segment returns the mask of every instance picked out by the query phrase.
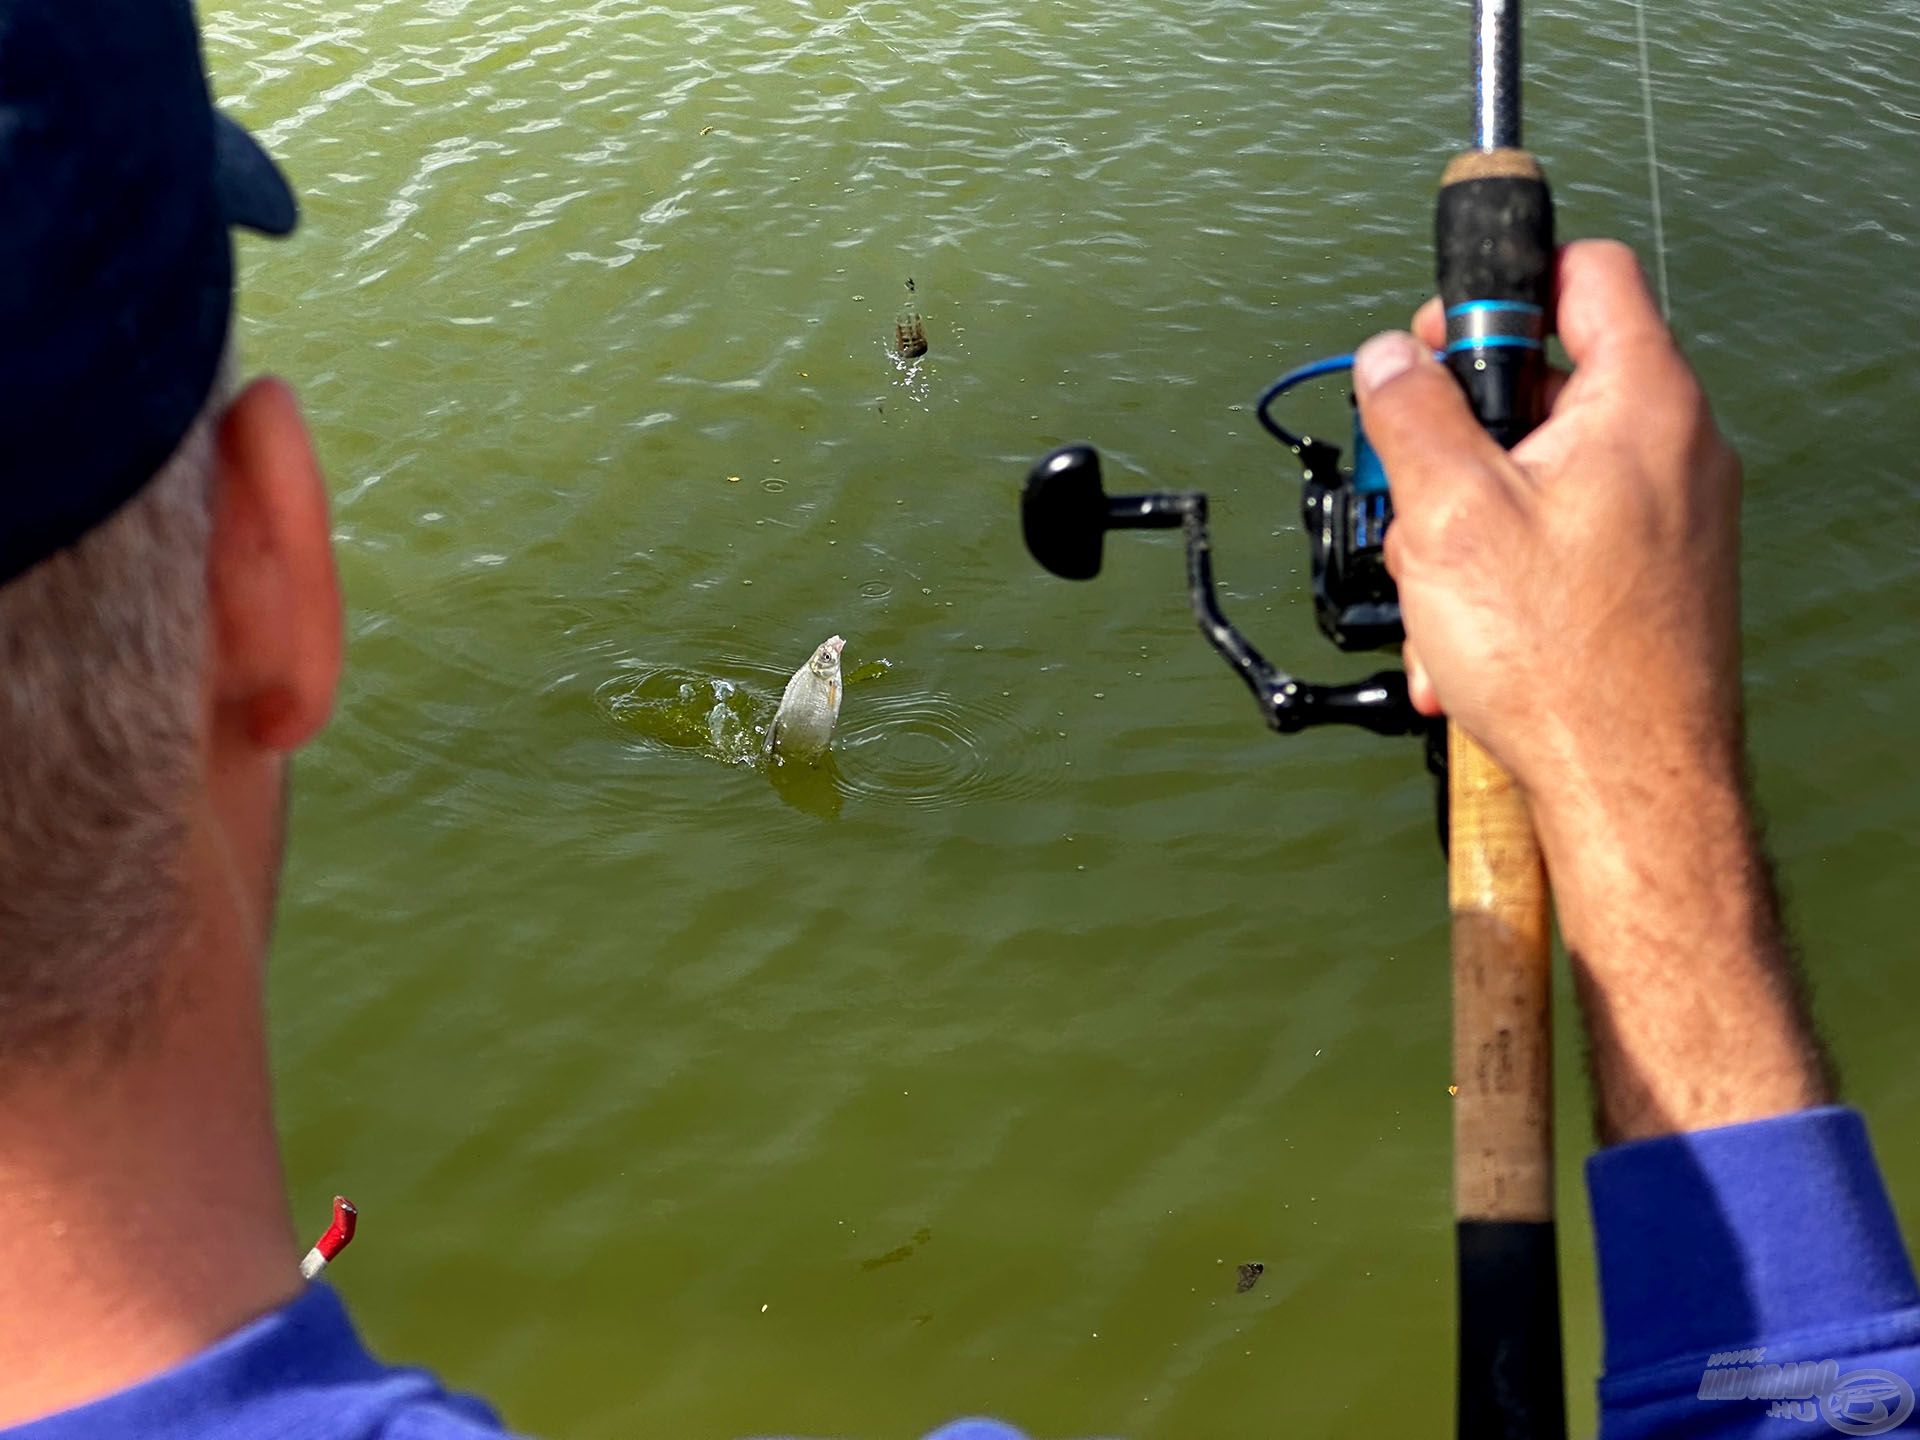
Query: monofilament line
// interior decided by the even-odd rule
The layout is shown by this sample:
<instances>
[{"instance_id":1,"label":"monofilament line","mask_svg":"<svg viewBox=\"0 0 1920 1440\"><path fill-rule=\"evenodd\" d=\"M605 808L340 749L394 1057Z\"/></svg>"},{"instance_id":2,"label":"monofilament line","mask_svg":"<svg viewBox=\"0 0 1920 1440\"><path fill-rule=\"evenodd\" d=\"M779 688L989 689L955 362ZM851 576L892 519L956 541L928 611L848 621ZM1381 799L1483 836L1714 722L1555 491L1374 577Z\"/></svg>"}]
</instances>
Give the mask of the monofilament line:
<instances>
[{"instance_id":1,"label":"monofilament line","mask_svg":"<svg viewBox=\"0 0 1920 1440\"><path fill-rule=\"evenodd\" d=\"M1657 155L1655 118L1651 82L1651 70L1644 0L1635 0L1635 8L1647 160L1656 256L1657 277L1663 317L1671 322L1671 304L1659 167Z\"/></svg>"}]
</instances>

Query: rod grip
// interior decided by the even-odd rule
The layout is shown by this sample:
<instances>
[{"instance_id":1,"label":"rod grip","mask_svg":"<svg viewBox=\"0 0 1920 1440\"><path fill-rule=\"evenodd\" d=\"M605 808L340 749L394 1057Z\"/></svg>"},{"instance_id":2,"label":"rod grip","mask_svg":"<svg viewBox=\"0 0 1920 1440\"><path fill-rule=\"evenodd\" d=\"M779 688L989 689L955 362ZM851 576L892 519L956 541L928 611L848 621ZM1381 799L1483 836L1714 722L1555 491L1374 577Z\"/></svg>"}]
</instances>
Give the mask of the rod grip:
<instances>
[{"instance_id":1,"label":"rod grip","mask_svg":"<svg viewBox=\"0 0 1920 1440\"><path fill-rule=\"evenodd\" d=\"M1453 929L1453 1048L1456 1217L1476 1221L1551 1221L1554 1211L1551 996L1547 882L1525 800L1505 771L1463 730L1449 729L1450 832L1449 898Z\"/></svg>"},{"instance_id":2,"label":"rod grip","mask_svg":"<svg viewBox=\"0 0 1920 1440\"><path fill-rule=\"evenodd\" d=\"M1468 152L1455 158L1442 178L1435 223L1438 286L1447 319L1447 361L1485 428L1509 449L1544 419L1547 367L1544 347L1552 313L1555 246L1553 206L1547 180L1535 157L1521 149Z\"/></svg>"}]
</instances>

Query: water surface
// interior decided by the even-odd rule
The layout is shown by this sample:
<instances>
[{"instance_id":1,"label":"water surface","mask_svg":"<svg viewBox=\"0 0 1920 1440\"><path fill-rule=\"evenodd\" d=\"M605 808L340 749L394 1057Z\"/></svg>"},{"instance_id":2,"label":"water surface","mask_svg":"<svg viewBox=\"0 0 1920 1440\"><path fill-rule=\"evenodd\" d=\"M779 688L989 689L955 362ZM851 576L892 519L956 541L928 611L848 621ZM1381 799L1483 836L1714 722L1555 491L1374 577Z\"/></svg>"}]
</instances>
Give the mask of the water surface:
<instances>
[{"instance_id":1,"label":"water surface","mask_svg":"<svg viewBox=\"0 0 1920 1440\"><path fill-rule=\"evenodd\" d=\"M1172 537L1116 541L1098 585L1051 581L1021 551L1012 496L1029 459L1068 438L1099 442L1114 486L1207 486L1229 610L1273 656L1319 676L1363 671L1319 642L1301 585L1296 479L1247 406L1277 372L1401 320L1426 291L1431 186L1464 129L1465 9L1421 3L729 3L211 0L208 54L220 91L285 161L306 207L298 238L244 248L244 353L299 384L332 482L352 644L338 721L303 763L273 1002L283 1113L298 1212L318 1230L336 1188L361 1203L363 1235L337 1274L374 1342L491 1395L520 1428L579 1440L771 1432L902 1437L962 1412L995 1411L1046 1435L1442 1434L1451 1405L1445 924L1427 788L1413 747L1355 734L1276 739L1190 626ZM1920 571L1912 368L1920 71L1907 4L1650 6L1676 319L1748 461L1748 669L1759 780L1827 1025L1909 1218L1920 1218L1920 1090L1908 911L1920 814L1911 743ZM1530 137L1555 174L1566 232L1652 239L1631 7L1556 1L1530 15ZM797 796L730 749L817 642L836 631L871 677L849 687L835 777ZM1579 1169L1585 1106L1572 1031L1562 1045L1568 1342L1576 1423L1589 1426L1596 1341ZM908 303L931 346L913 366L889 353Z\"/></svg>"}]
</instances>

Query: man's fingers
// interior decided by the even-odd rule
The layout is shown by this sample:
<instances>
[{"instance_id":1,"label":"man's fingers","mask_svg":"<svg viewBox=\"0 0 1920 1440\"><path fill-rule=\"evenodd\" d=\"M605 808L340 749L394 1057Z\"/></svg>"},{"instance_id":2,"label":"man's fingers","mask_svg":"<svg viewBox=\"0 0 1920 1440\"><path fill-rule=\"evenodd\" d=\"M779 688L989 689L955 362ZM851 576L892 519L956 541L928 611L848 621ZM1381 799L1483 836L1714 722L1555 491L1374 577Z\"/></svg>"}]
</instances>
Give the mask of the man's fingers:
<instances>
[{"instance_id":1,"label":"man's fingers","mask_svg":"<svg viewBox=\"0 0 1920 1440\"><path fill-rule=\"evenodd\" d=\"M1560 250L1556 280L1558 332L1575 366L1607 361L1620 354L1642 357L1651 349L1665 351L1678 358L1667 326L1658 309L1637 256L1627 245L1612 240L1581 240Z\"/></svg>"},{"instance_id":2,"label":"man's fingers","mask_svg":"<svg viewBox=\"0 0 1920 1440\"><path fill-rule=\"evenodd\" d=\"M1396 512L1416 511L1427 505L1436 486L1473 478L1488 480L1503 476L1509 463L1496 443L1487 436L1454 379L1433 357L1431 349L1409 333L1388 332L1370 339L1354 354L1353 383L1365 434L1381 459L1394 493Z\"/></svg>"},{"instance_id":3,"label":"man's fingers","mask_svg":"<svg viewBox=\"0 0 1920 1440\"><path fill-rule=\"evenodd\" d=\"M1410 701L1417 712L1430 718L1438 717L1443 713L1439 699L1427 670L1421 662L1412 641L1403 644L1402 657L1407 676Z\"/></svg>"},{"instance_id":4,"label":"man's fingers","mask_svg":"<svg viewBox=\"0 0 1920 1440\"><path fill-rule=\"evenodd\" d=\"M1549 365L1545 385L1545 402L1547 414L1551 415L1564 391L1572 378L1571 372L1554 366Z\"/></svg>"},{"instance_id":5,"label":"man's fingers","mask_svg":"<svg viewBox=\"0 0 1920 1440\"><path fill-rule=\"evenodd\" d=\"M1437 351L1444 350L1446 343L1444 311L1439 296L1434 296L1421 305L1414 315L1411 326L1412 332L1431 349Z\"/></svg>"}]
</instances>

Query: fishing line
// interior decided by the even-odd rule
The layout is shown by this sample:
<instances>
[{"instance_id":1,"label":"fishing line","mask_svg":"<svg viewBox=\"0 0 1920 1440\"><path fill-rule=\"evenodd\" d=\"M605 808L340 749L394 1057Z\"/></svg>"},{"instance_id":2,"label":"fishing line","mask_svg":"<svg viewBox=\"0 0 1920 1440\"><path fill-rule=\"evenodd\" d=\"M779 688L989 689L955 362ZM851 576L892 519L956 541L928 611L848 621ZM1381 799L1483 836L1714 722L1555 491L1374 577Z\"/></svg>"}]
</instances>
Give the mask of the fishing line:
<instances>
[{"instance_id":1,"label":"fishing line","mask_svg":"<svg viewBox=\"0 0 1920 1440\"><path fill-rule=\"evenodd\" d=\"M1649 47L1644 0L1635 0L1635 10L1648 172L1654 233L1658 282L1663 318L1671 322L1671 305L1660 176L1657 152Z\"/></svg>"},{"instance_id":2,"label":"fishing line","mask_svg":"<svg viewBox=\"0 0 1920 1440\"><path fill-rule=\"evenodd\" d=\"M895 166L912 197L911 211L899 249L906 269L905 293L897 303L890 355L899 371L910 377L914 369L913 364L927 349L924 330L917 308L917 288L910 272L919 268L930 247L931 230L928 212L928 165L935 139L924 117L920 121L922 136L917 162ZM862 6L853 13L877 42L897 60L908 62L910 58L892 44L889 33L867 16L868 6ZM892 36L913 49L905 37L895 32Z\"/></svg>"}]
</instances>

